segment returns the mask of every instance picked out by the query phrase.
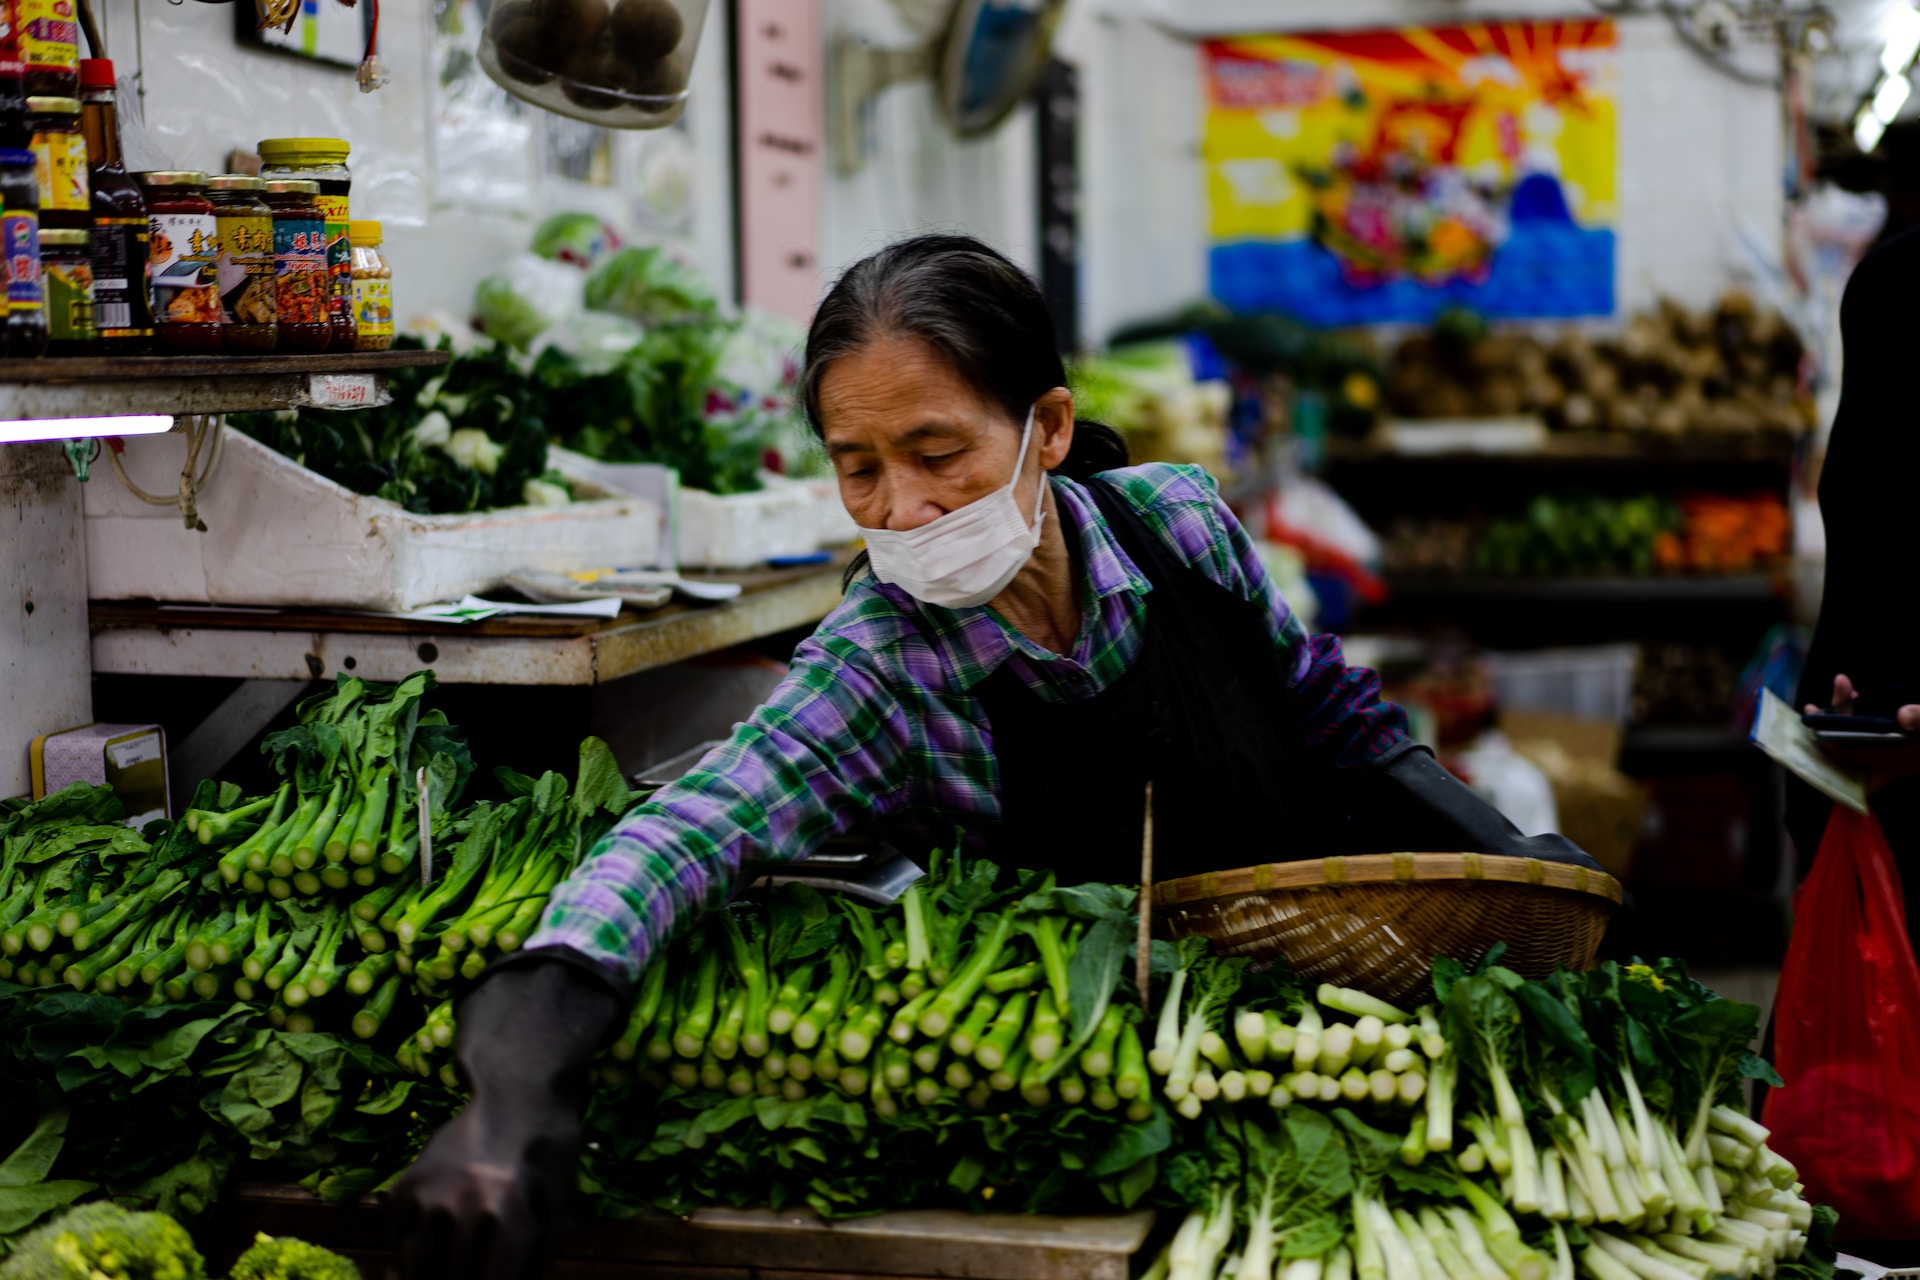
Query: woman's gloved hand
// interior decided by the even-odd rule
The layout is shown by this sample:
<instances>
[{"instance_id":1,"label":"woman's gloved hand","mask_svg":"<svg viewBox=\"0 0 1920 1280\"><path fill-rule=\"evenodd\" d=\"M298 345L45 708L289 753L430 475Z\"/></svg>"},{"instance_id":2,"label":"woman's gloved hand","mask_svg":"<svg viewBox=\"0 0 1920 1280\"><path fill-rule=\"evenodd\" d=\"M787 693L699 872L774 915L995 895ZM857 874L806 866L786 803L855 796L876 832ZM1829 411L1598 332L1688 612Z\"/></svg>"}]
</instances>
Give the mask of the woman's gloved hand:
<instances>
[{"instance_id":1,"label":"woman's gloved hand","mask_svg":"<svg viewBox=\"0 0 1920 1280\"><path fill-rule=\"evenodd\" d=\"M393 1192L403 1271L410 1280L528 1280L539 1275L557 1245L560 1227L577 1183L579 1135L591 1056L613 1032L622 1006L612 982L582 956L558 951L523 953L482 979L457 1009L456 1060L472 1091L469 1104L436 1134Z\"/></svg>"},{"instance_id":2,"label":"woman's gloved hand","mask_svg":"<svg viewBox=\"0 0 1920 1280\"><path fill-rule=\"evenodd\" d=\"M1554 832L1530 837L1522 834L1501 812L1452 774L1423 748L1405 751L1386 766L1382 774L1402 802L1419 813L1424 825L1455 843L1456 849L1500 856L1527 857L1605 872L1598 862L1565 837Z\"/></svg>"}]
</instances>

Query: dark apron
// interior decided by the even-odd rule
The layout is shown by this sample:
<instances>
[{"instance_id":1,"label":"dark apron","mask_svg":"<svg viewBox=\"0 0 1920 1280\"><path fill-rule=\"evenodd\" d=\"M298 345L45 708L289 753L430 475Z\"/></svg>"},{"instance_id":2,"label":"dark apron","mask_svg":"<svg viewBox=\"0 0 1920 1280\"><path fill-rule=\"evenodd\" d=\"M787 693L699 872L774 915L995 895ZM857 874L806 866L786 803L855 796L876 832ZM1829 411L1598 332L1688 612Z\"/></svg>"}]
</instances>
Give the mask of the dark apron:
<instances>
[{"instance_id":1,"label":"dark apron","mask_svg":"<svg viewBox=\"0 0 1920 1280\"><path fill-rule=\"evenodd\" d=\"M1367 772L1314 765L1291 701L1289 673L1268 632L1262 608L1185 565L1115 488L1095 479L1087 487L1119 543L1154 587L1146 600L1146 643L1131 669L1092 698L1060 703L1044 701L1005 664L975 689L987 716L1000 777L1003 822L989 840L990 855L1004 866L1054 869L1063 884L1097 880L1138 883L1145 781L1153 779L1155 794L1155 880L1351 849L1352 776Z\"/></svg>"}]
</instances>

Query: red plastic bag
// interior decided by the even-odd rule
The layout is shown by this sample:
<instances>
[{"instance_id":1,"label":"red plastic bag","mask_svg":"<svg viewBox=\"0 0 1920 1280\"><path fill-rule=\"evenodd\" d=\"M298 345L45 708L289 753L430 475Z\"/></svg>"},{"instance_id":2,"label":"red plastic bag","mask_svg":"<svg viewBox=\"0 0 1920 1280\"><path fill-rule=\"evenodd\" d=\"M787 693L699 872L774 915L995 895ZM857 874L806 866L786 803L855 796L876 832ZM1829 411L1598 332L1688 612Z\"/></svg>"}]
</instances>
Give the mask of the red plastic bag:
<instances>
[{"instance_id":1,"label":"red plastic bag","mask_svg":"<svg viewBox=\"0 0 1920 1280\"><path fill-rule=\"evenodd\" d=\"M1838 1208L1842 1238L1920 1239L1920 976L1906 927L1900 884L1878 820L1835 805L1810 875L1795 896L1796 919L1775 1005L1774 1062L1787 1086L1767 1093L1762 1122L1772 1130L1771 1148L1796 1165L1811 1200Z\"/></svg>"}]
</instances>

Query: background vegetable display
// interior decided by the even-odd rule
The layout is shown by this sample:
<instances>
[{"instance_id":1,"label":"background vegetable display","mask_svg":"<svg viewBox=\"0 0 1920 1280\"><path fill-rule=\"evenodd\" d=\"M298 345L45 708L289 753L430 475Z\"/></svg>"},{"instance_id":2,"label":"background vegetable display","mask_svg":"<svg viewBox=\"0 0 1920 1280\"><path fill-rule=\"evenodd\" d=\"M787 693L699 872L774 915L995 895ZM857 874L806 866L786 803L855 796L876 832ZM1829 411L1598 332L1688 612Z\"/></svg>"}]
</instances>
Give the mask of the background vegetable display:
<instances>
[{"instance_id":1,"label":"background vegetable display","mask_svg":"<svg viewBox=\"0 0 1920 1280\"><path fill-rule=\"evenodd\" d=\"M548 462L550 443L605 462L656 462L676 468L686 486L723 494L758 490L762 466L793 472L820 468L792 400L803 333L789 322L756 311L724 316L706 279L659 248L619 248L596 218L558 213L535 231L535 253L520 255L477 287L474 319L489 337L460 344L446 368L390 371L391 404L351 414L314 410L231 415L229 424L348 489L388 499L420 513L455 513L526 504L553 505L572 500L571 485ZM419 349L421 339L401 336L395 349Z\"/></svg>"},{"instance_id":2,"label":"background vegetable display","mask_svg":"<svg viewBox=\"0 0 1920 1280\"><path fill-rule=\"evenodd\" d=\"M681 933L643 976L627 1022L597 1063L580 1178L601 1213L803 1203L828 1216L941 1205L1060 1213L1159 1203L1188 1214L1156 1269L1207 1280L1627 1280L1706 1280L1709 1273L1826 1280L1830 1216L1814 1209L1740 1104L1740 1081L1772 1074L1749 1050L1758 1011L1716 998L1671 961L1525 981L1490 960L1472 973L1441 957L1431 1004L1411 1011L1213 954L1202 939L1153 943L1150 1017L1132 980L1135 892L939 854L897 904L876 910L795 884L753 890ZM434 683L425 671L391 687L346 677L298 705L296 726L262 743L283 782L267 796L204 782L180 820L130 831L109 791L84 786L0 811L0 1084L37 1101L0 1124L0 1242L88 1196L195 1216L243 1165L256 1177L296 1177L325 1198L352 1198L394 1179L462 1097L451 1059L456 984L526 941L552 888L633 799L604 744L585 742L577 779L493 769L486 798L463 800L477 774L460 731L424 705ZM433 874L423 878L418 787L425 778Z\"/></svg>"}]
</instances>

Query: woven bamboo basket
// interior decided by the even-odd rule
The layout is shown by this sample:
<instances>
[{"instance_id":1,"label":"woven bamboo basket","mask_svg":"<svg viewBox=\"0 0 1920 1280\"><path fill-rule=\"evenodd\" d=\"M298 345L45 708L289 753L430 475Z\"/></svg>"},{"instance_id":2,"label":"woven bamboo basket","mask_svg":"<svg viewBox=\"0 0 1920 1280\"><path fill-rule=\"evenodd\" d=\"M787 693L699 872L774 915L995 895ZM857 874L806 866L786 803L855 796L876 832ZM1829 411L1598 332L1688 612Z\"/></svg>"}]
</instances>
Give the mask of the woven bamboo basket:
<instances>
[{"instance_id":1,"label":"woven bamboo basket","mask_svg":"<svg viewBox=\"0 0 1920 1280\"><path fill-rule=\"evenodd\" d=\"M1455 853L1391 853L1261 865L1177 879L1153 886L1153 902L1159 931L1175 938L1198 934L1211 938L1221 953L1267 959L1284 957L1304 979L1357 988L1394 1003L1418 1004L1430 997L1431 959L1443 954L1472 967L1499 941L1509 945L1502 963L1530 978L1542 978L1556 968L1591 968L1609 919L1623 898L1618 881L1604 873L1540 860Z\"/></svg>"}]
</instances>

